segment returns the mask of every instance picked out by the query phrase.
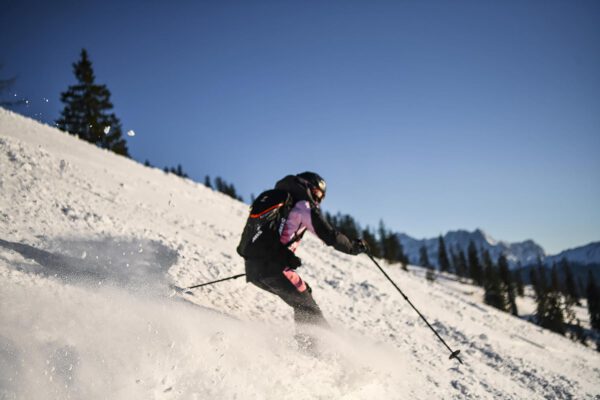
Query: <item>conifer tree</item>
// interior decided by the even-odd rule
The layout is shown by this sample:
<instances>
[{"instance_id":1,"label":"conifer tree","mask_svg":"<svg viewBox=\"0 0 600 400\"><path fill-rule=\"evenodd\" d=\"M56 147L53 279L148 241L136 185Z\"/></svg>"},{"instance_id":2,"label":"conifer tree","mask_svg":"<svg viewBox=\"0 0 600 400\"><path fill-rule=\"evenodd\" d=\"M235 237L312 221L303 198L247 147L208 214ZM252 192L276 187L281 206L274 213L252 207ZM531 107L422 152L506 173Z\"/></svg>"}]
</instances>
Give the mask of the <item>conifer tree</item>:
<instances>
[{"instance_id":1,"label":"conifer tree","mask_svg":"<svg viewBox=\"0 0 600 400\"><path fill-rule=\"evenodd\" d=\"M530 271L530 280L535 293L536 309L536 321L538 325L542 325L542 322L545 317L546 313L547 305L547 285L544 268L541 263L541 259L538 259L538 264L537 268L532 268Z\"/></svg>"},{"instance_id":2,"label":"conifer tree","mask_svg":"<svg viewBox=\"0 0 600 400\"><path fill-rule=\"evenodd\" d=\"M580 274L577 279L577 290L581 297L585 298L587 294L587 286L584 282L584 280Z\"/></svg>"},{"instance_id":3,"label":"conifer tree","mask_svg":"<svg viewBox=\"0 0 600 400\"><path fill-rule=\"evenodd\" d=\"M427 249L424 245L422 246L421 246L419 251L420 255L420 265L426 268L427 270L426 275L426 279L430 281L434 281L435 279L435 273L433 267L430 262L427 250Z\"/></svg>"},{"instance_id":4,"label":"conifer tree","mask_svg":"<svg viewBox=\"0 0 600 400\"><path fill-rule=\"evenodd\" d=\"M240 201L243 201L243 198L239 195L238 195L234 185L228 183L220 177L218 175L215 179L215 186L216 190L231 197Z\"/></svg>"},{"instance_id":5,"label":"conifer tree","mask_svg":"<svg viewBox=\"0 0 600 400\"><path fill-rule=\"evenodd\" d=\"M360 229L359 225L356 221L351 215L347 214L339 214L339 218L338 225L334 226L338 227L346 236L356 238L360 236Z\"/></svg>"},{"instance_id":6,"label":"conifer tree","mask_svg":"<svg viewBox=\"0 0 600 400\"><path fill-rule=\"evenodd\" d=\"M586 292L587 298L588 307L588 311L590 318L590 324L592 328L597 331L600 331L600 293L597 286L591 268L588 273L588 283Z\"/></svg>"},{"instance_id":7,"label":"conifer tree","mask_svg":"<svg viewBox=\"0 0 600 400\"><path fill-rule=\"evenodd\" d=\"M464 249L459 249L457 257L457 263L455 264L456 274L460 277L466 277L468 273L467 262L465 254L463 250Z\"/></svg>"},{"instance_id":8,"label":"conifer tree","mask_svg":"<svg viewBox=\"0 0 600 400\"><path fill-rule=\"evenodd\" d=\"M541 321L541 326L563 335L565 334L565 330L563 309L561 305L561 294L557 270L556 266L553 266L551 274L551 285L547 294L547 304L546 311Z\"/></svg>"},{"instance_id":9,"label":"conifer tree","mask_svg":"<svg viewBox=\"0 0 600 400\"><path fill-rule=\"evenodd\" d=\"M389 262L393 259L391 252L394 251L389 248L388 237L388 233L382 220L380 220L378 230L379 247L381 248L382 253L382 257Z\"/></svg>"},{"instance_id":10,"label":"conifer tree","mask_svg":"<svg viewBox=\"0 0 600 400\"><path fill-rule=\"evenodd\" d=\"M440 270L444 272L448 272L450 268L450 262L448 256L447 251L443 237L440 234L438 241L438 261L440 268Z\"/></svg>"},{"instance_id":11,"label":"conifer tree","mask_svg":"<svg viewBox=\"0 0 600 400\"><path fill-rule=\"evenodd\" d=\"M79 137L102 148L108 149L120 155L129 156L126 143L122 136L122 130L120 122L114 113L110 112L113 108L110 98L111 94L105 85L96 85L92 64L88 57L87 51L82 49L79 61L73 64L74 73L78 82L74 85L69 86L68 91L61 93L61 100L65 105L60 118L56 122L59 129Z\"/></svg>"},{"instance_id":12,"label":"conifer tree","mask_svg":"<svg viewBox=\"0 0 600 400\"><path fill-rule=\"evenodd\" d=\"M175 169L175 167L164 167L163 170L166 173L171 173L180 177L184 178L188 178L188 176L183 170L181 165L179 163L178 165Z\"/></svg>"},{"instance_id":13,"label":"conifer tree","mask_svg":"<svg viewBox=\"0 0 600 400\"><path fill-rule=\"evenodd\" d=\"M481 255L483 267L484 269L488 267L493 267L494 265L493 260L492 262L491 256L488 250L486 249L482 249L480 253Z\"/></svg>"},{"instance_id":14,"label":"conifer tree","mask_svg":"<svg viewBox=\"0 0 600 400\"><path fill-rule=\"evenodd\" d=\"M454 274L458 275L456 267L458 263L458 255L453 246L451 246L449 251L450 267L450 271L456 273Z\"/></svg>"},{"instance_id":15,"label":"conifer tree","mask_svg":"<svg viewBox=\"0 0 600 400\"><path fill-rule=\"evenodd\" d=\"M475 245L473 241L471 240L468 247L468 259L469 277L478 285L482 286L482 268L479 259L478 253Z\"/></svg>"},{"instance_id":16,"label":"conifer tree","mask_svg":"<svg viewBox=\"0 0 600 400\"><path fill-rule=\"evenodd\" d=\"M362 231L362 235L363 241L364 239L367 244L370 252L373 257L377 257L377 258L382 256L382 253L380 249L376 238L369 227L367 227Z\"/></svg>"},{"instance_id":17,"label":"conifer tree","mask_svg":"<svg viewBox=\"0 0 600 400\"><path fill-rule=\"evenodd\" d=\"M508 310L511 314L516 316L518 315L518 311L516 303L516 288L511 275L508 264L507 258L505 254L501 254L498 259L498 269L499 273L503 286L503 290L506 296Z\"/></svg>"},{"instance_id":18,"label":"conifer tree","mask_svg":"<svg viewBox=\"0 0 600 400\"><path fill-rule=\"evenodd\" d=\"M399 260L401 264L402 270L403 268L406 272L408 270L407 268L410 262L409 261L408 257L404 251L403 245L402 244L399 238L395 235L396 236L398 240L399 250Z\"/></svg>"},{"instance_id":19,"label":"conifer tree","mask_svg":"<svg viewBox=\"0 0 600 400\"><path fill-rule=\"evenodd\" d=\"M382 250L384 259L391 263L402 262L404 256L403 249L398 237L395 233L388 230L381 219L379 226L379 239L380 246Z\"/></svg>"},{"instance_id":20,"label":"conifer tree","mask_svg":"<svg viewBox=\"0 0 600 400\"><path fill-rule=\"evenodd\" d=\"M566 302L571 305L581 306L579 299L579 295L573 274L572 274L570 266L568 260L563 257L560 263L564 278L563 294L564 294Z\"/></svg>"},{"instance_id":21,"label":"conifer tree","mask_svg":"<svg viewBox=\"0 0 600 400\"><path fill-rule=\"evenodd\" d=\"M562 296L562 303L564 319L567 329L572 340L579 341L583 340L582 336L584 336L583 330L580 325L580 321L576 316L574 309L574 305L580 305L578 295L574 278L571 272L569 264L565 257L560 262L560 266L562 270L564 278L563 285L559 286L559 291Z\"/></svg>"},{"instance_id":22,"label":"conifer tree","mask_svg":"<svg viewBox=\"0 0 600 400\"><path fill-rule=\"evenodd\" d=\"M326 211L325 216L327 221L339 231L345 235L349 237L360 237L360 228L352 216L345 214L338 213L334 215Z\"/></svg>"},{"instance_id":23,"label":"conifer tree","mask_svg":"<svg viewBox=\"0 0 600 400\"><path fill-rule=\"evenodd\" d=\"M205 176L204 185L208 188L213 189L213 188L210 176L208 175Z\"/></svg>"},{"instance_id":24,"label":"conifer tree","mask_svg":"<svg viewBox=\"0 0 600 400\"><path fill-rule=\"evenodd\" d=\"M419 251L420 257L419 261L421 266L428 268L431 267L430 261L429 260L427 248L424 245L420 247Z\"/></svg>"},{"instance_id":25,"label":"conifer tree","mask_svg":"<svg viewBox=\"0 0 600 400\"><path fill-rule=\"evenodd\" d=\"M521 270L522 269L518 268L513 271L513 280L515 284L516 294L521 297L525 296L524 295L524 286L523 279L521 274Z\"/></svg>"},{"instance_id":26,"label":"conifer tree","mask_svg":"<svg viewBox=\"0 0 600 400\"><path fill-rule=\"evenodd\" d=\"M484 274L483 284L484 288L484 302L502 311L506 311L506 301L502 291L501 282L498 272L492 261L488 250L483 250Z\"/></svg>"}]
</instances>

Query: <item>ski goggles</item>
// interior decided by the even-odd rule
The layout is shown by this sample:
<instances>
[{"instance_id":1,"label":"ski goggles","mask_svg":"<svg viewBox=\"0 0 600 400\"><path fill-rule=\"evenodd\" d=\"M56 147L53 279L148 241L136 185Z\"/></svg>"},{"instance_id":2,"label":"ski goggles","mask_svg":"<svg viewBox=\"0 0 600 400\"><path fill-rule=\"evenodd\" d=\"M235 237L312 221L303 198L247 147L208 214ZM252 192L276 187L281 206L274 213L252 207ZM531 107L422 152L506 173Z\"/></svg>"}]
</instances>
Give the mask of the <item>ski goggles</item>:
<instances>
[{"instance_id":1,"label":"ski goggles","mask_svg":"<svg viewBox=\"0 0 600 400\"><path fill-rule=\"evenodd\" d=\"M321 203L325 196L325 193L321 190L317 188L313 188L311 191L314 199L319 203Z\"/></svg>"}]
</instances>

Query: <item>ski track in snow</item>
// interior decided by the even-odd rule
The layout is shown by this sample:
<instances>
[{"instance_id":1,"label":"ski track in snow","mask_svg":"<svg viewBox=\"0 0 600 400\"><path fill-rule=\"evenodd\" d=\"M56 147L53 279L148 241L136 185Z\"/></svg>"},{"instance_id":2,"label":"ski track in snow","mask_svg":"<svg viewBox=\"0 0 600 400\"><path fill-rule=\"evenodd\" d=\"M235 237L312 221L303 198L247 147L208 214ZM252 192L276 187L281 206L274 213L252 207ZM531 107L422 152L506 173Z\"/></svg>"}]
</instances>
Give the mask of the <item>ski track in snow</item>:
<instances>
[{"instance_id":1,"label":"ski track in snow","mask_svg":"<svg viewBox=\"0 0 600 400\"><path fill-rule=\"evenodd\" d=\"M332 332L319 332L323 354L318 358L299 352L293 339L292 311L280 300L245 283L242 278L193 291L193 295L175 295L169 284L183 287L243 272L243 263L234 250L247 213L247 206L195 183L141 165L0 108L0 399L84 398L89 399L333 399L411 398L466 399L565 399L600 398L600 356L594 351L482 304L480 289L443 277L432 283L425 281L421 268L411 267L409 273L387 265L383 266L452 348L460 349L464 365L448 360L449 353L366 256L352 257L334 251L312 238L306 238L298 253L305 265L298 272L310 283L313 293L333 327ZM531 307L524 298L518 306Z\"/></svg>"}]
</instances>

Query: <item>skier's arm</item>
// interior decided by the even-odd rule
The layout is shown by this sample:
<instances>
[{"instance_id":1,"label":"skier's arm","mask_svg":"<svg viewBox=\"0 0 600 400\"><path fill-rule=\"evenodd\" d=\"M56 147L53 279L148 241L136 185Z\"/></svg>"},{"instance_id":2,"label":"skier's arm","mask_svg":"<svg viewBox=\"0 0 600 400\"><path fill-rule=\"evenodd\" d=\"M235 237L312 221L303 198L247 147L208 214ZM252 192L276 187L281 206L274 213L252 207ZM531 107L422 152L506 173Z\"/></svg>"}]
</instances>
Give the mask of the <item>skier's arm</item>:
<instances>
[{"instance_id":1,"label":"skier's arm","mask_svg":"<svg viewBox=\"0 0 600 400\"><path fill-rule=\"evenodd\" d=\"M311 219L313 231L323 242L329 246L333 246L337 250L345 253L354 255L359 253L356 242L351 241L348 237L334 228L323 216L319 208L315 207L311 207Z\"/></svg>"}]
</instances>

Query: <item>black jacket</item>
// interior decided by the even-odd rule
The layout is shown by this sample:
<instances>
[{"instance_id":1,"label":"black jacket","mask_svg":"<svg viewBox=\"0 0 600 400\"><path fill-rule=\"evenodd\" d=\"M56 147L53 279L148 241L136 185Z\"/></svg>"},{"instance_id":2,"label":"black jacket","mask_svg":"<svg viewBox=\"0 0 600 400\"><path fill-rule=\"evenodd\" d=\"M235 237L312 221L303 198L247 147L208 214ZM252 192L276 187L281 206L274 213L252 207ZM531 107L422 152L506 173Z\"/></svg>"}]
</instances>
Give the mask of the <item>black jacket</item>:
<instances>
[{"instance_id":1,"label":"black jacket","mask_svg":"<svg viewBox=\"0 0 600 400\"><path fill-rule=\"evenodd\" d=\"M302 201L308 201L311 206L311 220L316 234L323 242L329 246L333 246L337 250L349 254L355 254L352 241L345 235L334 228L326 219L322 213L317 202L313 198L309 187L305 180L293 175L289 175L276 183L275 189L285 190L291 194L295 202Z\"/></svg>"}]
</instances>

